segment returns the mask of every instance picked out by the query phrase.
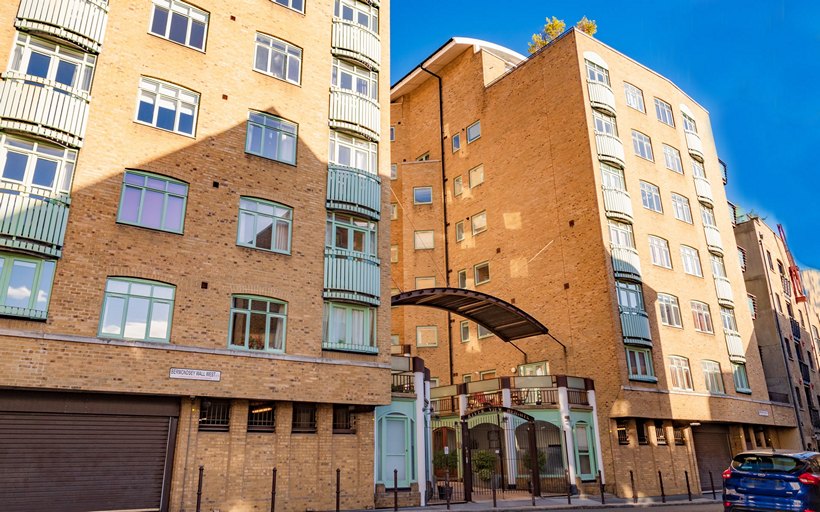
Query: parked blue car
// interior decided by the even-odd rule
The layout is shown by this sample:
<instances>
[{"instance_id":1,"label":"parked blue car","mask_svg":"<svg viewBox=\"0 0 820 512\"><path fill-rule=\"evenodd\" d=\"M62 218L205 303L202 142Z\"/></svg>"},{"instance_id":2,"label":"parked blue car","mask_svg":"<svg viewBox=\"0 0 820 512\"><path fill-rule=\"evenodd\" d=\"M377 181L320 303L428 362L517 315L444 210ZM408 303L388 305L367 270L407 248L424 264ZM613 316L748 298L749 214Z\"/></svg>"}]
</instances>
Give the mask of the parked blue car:
<instances>
[{"instance_id":1,"label":"parked blue car","mask_svg":"<svg viewBox=\"0 0 820 512\"><path fill-rule=\"evenodd\" d=\"M723 499L725 512L757 511L778 512L820 512L820 453L804 451L770 450L756 450L739 453L733 459L730 466L723 474Z\"/></svg>"}]
</instances>

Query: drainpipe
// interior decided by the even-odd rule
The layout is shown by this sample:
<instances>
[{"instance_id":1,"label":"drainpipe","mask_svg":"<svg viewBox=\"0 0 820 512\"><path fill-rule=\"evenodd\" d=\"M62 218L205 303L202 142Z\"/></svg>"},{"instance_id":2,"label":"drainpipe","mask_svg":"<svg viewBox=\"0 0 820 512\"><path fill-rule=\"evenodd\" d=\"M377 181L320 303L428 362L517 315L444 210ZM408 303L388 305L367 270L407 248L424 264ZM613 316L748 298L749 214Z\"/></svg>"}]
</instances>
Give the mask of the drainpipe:
<instances>
[{"instance_id":1,"label":"drainpipe","mask_svg":"<svg viewBox=\"0 0 820 512\"><path fill-rule=\"evenodd\" d=\"M766 270L766 262L763 245L763 237L762 233L758 233L758 239L761 261L766 278L771 306L773 316L778 336L789 385L789 389L796 420L798 425L798 431L802 449L806 450L806 444L803 432L803 427L797 403L796 392L794 388L793 381L788 359L783 346L784 341L775 304L775 300L768 270Z\"/></svg>"},{"instance_id":2,"label":"drainpipe","mask_svg":"<svg viewBox=\"0 0 820 512\"><path fill-rule=\"evenodd\" d=\"M446 198L447 190L447 182L445 170L445 153L443 112L443 95L442 78L438 75L427 69L423 65L419 68L425 72L436 78L438 83L439 116L441 168L442 197L443 215L444 241L445 275L445 286L450 287L450 282L449 243L448 227L447 204ZM449 371L449 385L454 384L453 379L453 346L452 325L454 321L451 312L447 311L447 339Z\"/></svg>"}]
</instances>

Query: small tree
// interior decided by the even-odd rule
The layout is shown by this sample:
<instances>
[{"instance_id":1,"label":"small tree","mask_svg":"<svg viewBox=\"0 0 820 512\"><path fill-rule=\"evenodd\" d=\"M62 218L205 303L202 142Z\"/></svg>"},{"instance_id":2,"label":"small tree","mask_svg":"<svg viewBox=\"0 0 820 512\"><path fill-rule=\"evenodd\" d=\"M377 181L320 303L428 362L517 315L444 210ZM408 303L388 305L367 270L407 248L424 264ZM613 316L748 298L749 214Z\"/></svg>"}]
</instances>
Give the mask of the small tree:
<instances>
[{"instance_id":1,"label":"small tree","mask_svg":"<svg viewBox=\"0 0 820 512\"><path fill-rule=\"evenodd\" d=\"M546 18L546 22L541 32L532 35L532 40L529 44L528 50L530 54L534 53L548 44L562 33L564 32L566 25L565 20L560 20L553 16L552 18Z\"/></svg>"},{"instance_id":2,"label":"small tree","mask_svg":"<svg viewBox=\"0 0 820 512\"><path fill-rule=\"evenodd\" d=\"M576 23L576 28L589 35L592 36L597 32L597 24L595 20L590 20L585 16L580 20Z\"/></svg>"}]
</instances>

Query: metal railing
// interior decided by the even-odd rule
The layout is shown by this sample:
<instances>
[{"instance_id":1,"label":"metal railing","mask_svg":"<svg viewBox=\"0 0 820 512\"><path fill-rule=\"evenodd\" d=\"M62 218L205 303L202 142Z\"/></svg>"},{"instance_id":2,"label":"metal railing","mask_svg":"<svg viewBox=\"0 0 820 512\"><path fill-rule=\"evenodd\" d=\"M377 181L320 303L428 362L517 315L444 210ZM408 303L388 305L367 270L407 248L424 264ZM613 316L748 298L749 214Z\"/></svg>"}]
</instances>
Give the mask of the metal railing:
<instances>
[{"instance_id":1,"label":"metal railing","mask_svg":"<svg viewBox=\"0 0 820 512\"><path fill-rule=\"evenodd\" d=\"M704 230L708 249L711 252L718 255L723 256L724 252L723 246L719 230L713 226L704 225Z\"/></svg>"},{"instance_id":2,"label":"metal railing","mask_svg":"<svg viewBox=\"0 0 820 512\"><path fill-rule=\"evenodd\" d=\"M41 32L73 43L91 52L99 53L104 37L107 20L108 6L107 2L103 0L21 0L15 22L16 28L29 32Z\"/></svg>"},{"instance_id":3,"label":"metal railing","mask_svg":"<svg viewBox=\"0 0 820 512\"><path fill-rule=\"evenodd\" d=\"M39 253L48 256L61 257L67 223L70 199L67 195L54 193L50 191L33 187L29 188L10 184L1 184L0 189L0 246L15 248Z\"/></svg>"},{"instance_id":4,"label":"metal railing","mask_svg":"<svg viewBox=\"0 0 820 512\"><path fill-rule=\"evenodd\" d=\"M391 391L399 393L415 393L414 380L414 375L400 374L393 374L392 377Z\"/></svg>"},{"instance_id":5,"label":"metal railing","mask_svg":"<svg viewBox=\"0 0 820 512\"><path fill-rule=\"evenodd\" d=\"M548 406L557 406L559 403L558 392L558 388L512 388L510 390L512 406L529 406L533 407Z\"/></svg>"},{"instance_id":6,"label":"metal railing","mask_svg":"<svg viewBox=\"0 0 820 512\"><path fill-rule=\"evenodd\" d=\"M705 178L704 178L695 175L694 179L696 194L700 202L706 204L710 206L714 206L714 198L710 182Z\"/></svg>"},{"instance_id":7,"label":"metal railing","mask_svg":"<svg viewBox=\"0 0 820 512\"><path fill-rule=\"evenodd\" d=\"M380 263L378 258L347 250L325 248L324 269L325 273L324 282L324 297L353 300L375 305L380 304Z\"/></svg>"},{"instance_id":8,"label":"metal railing","mask_svg":"<svg viewBox=\"0 0 820 512\"><path fill-rule=\"evenodd\" d=\"M643 309L635 308L619 307L620 311L621 324L625 343L633 343L651 345L651 332L647 313Z\"/></svg>"},{"instance_id":9,"label":"metal railing","mask_svg":"<svg viewBox=\"0 0 820 512\"><path fill-rule=\"evenodd\" d=\"M380 109L377 101L363 95L350 91L333 87L330 92L330 104L329 123L332 128L352 131L375 141L380 139Z\"/></svg>"},{"instance_id":10,"label":"metal railing","mask_svg":"<svg viewBox=\"0 0 820 512\"><path fill-rule=\"evenodd\" d=\"M430 406L433 413L440 414L459 413L459 407L458 403L459 399L457 396L450 396L430 400Z\"/></svg>"},{"instance_id":11,"label":"metal railing","mask_svg":"<svg viewBox=\"0 0 820 512\"><path fill-rule=\"evenodd\" d=\"M742 339L738 333L729 332L725 332L725 339L730 360L734 362L745 362L746 360L745 351L743 345Z\"/></svg>"},{"instance_id":12,"label":"metal railing","mask_svg":"<svg viewBox=\"0 0 820 512\"><path fill-rule=\"evenodd\" d=\"M598 153L599 159L623 167L625 163L625 154L623 145L619 138L608 134L596 133L595 135L597 151Z\"/></svg>"},{"instance_id":13,"label":"metal railing","mask_svg":"<svg viewBox=\"0 0 820 512\"><path fill-rule=\"evenodd\" d=\"M377 175L357 169L329 163L328 170L328 176L326 206L328 209L343 210L364 215L379 221L381 209L381 179Z\"/></svg>"},{"instance_id":14,"label":"metal railing","mask_svg":"<svg viewBox=\"0 0 820 512\"><path fill-rule=\"evenodd\" d=\"M611 252L614 275L617 277L640 280L641 274L640 258L637 250L631 247L625 246L611 245Z\"/></svg>"},{"instance_id":15,"label":"metal railing","mask_svg":"<svg viewBox=\"0 0 820 512\"><path fill-rule=\"evenodd\" d=\"M689 151L692 155L701 159L703 158L703 145L701 139L698 134L693 132L687 131L685 133L687 145Z\"/></svg>"},{"instance_id":16,"label":"metal railing","mask_svg":"<svg viewBox=\"0 0 820 512\"><path fill-rule=\"evenodd\" d=\"M568 399L569 403L575 405L589 405L587 390L567 389Z\"/></svg>"},{"instance_id":17,"label":"metal railing","mask_svg":"<svg viewBox=\"0 0 820 512\"><path fill-rule=\"evenodd\" d=\"M591 106L600 108L614 115L616 113L615 96L611 88L607 85L600 82L588 80L588 88Z\"/></svg>"},{"instance_id":18,"label":"metal railing","mask_svg":"<svg viewBox=\"0 0 820 512\"><path fill-rule=\"evenodd\" d=\"M628 222L632 222L634 215L629 193L624 190L612 188L602 187L603 192L604 204L607 217L623 220Z\"/></svg>"},{"instance_id":19,"label":"metal railing","mask_svg":"<svg viewBox=\"0 0 820 512\"><path fill-rule=\"evenodd\" d=\"M352 58L376 70L379 68L381 59L381 45L379 36L368 29L356 23L347 20L335 18L333 22L331 50L334 54Z\"/></svg>"},{"instance_id":20,"label":"metal railing","mask_svg":"<svg viewBox=\"0 0 820 512\"><path fill-rule=\"evenodd\" d=\"M479 409L488 406L495 406L499 407L503 405L502 398L502 391L495 391L493 392L480 392L472 393L467 396L467 409L470 410Z\"/></svg>"},{"instance_id":21,"label":"metal railing","mask_svg":"<svg viewBox=\"0 0 820 512\"><path fill-rule=\"evenodd\" d=\"M723 305L730 306L734 304L732 287L730 282L727 278L719 276L714 277L716 291L718 302Z\"/></svg>"}]
</instances>

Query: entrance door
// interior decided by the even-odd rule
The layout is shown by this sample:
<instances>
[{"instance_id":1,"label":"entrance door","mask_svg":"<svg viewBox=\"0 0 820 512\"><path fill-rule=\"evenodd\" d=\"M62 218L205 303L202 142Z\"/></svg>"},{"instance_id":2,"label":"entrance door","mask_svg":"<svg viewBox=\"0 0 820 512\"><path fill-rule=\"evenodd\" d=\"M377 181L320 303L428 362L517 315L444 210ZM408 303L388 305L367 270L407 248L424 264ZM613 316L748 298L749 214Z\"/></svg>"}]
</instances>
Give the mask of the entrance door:
<instances>
[{"instance_id":1,"label":"entrance door","mask_svg":"<svg viewBox=\"0 0 820 512\"><path fill-rule=\"evenodd\" d=\"M722 472L729 467L732 456L729 440L729 431L727 426L719 425L707 425L709 426L693 427L692 431L702 491L712 490L711 482L713 482L716 489L720 490L722 485Z\"/></svg>"},{"instance_id":2,"label":"entrance door","mask_svg":"<svg viewBox=\"0 0 820 512\"><path fill-rule=\"evenodd\" d=\"M387 474L382 476L387 488L392 489L394 480L394 470L397 470L398 488L408 488L410 484L408 476L409 432L409 423L407 418L402 416L387 416L385 419L385 438L384 451L385 449L384 470Z\"/></svg>"}]
</instances>

